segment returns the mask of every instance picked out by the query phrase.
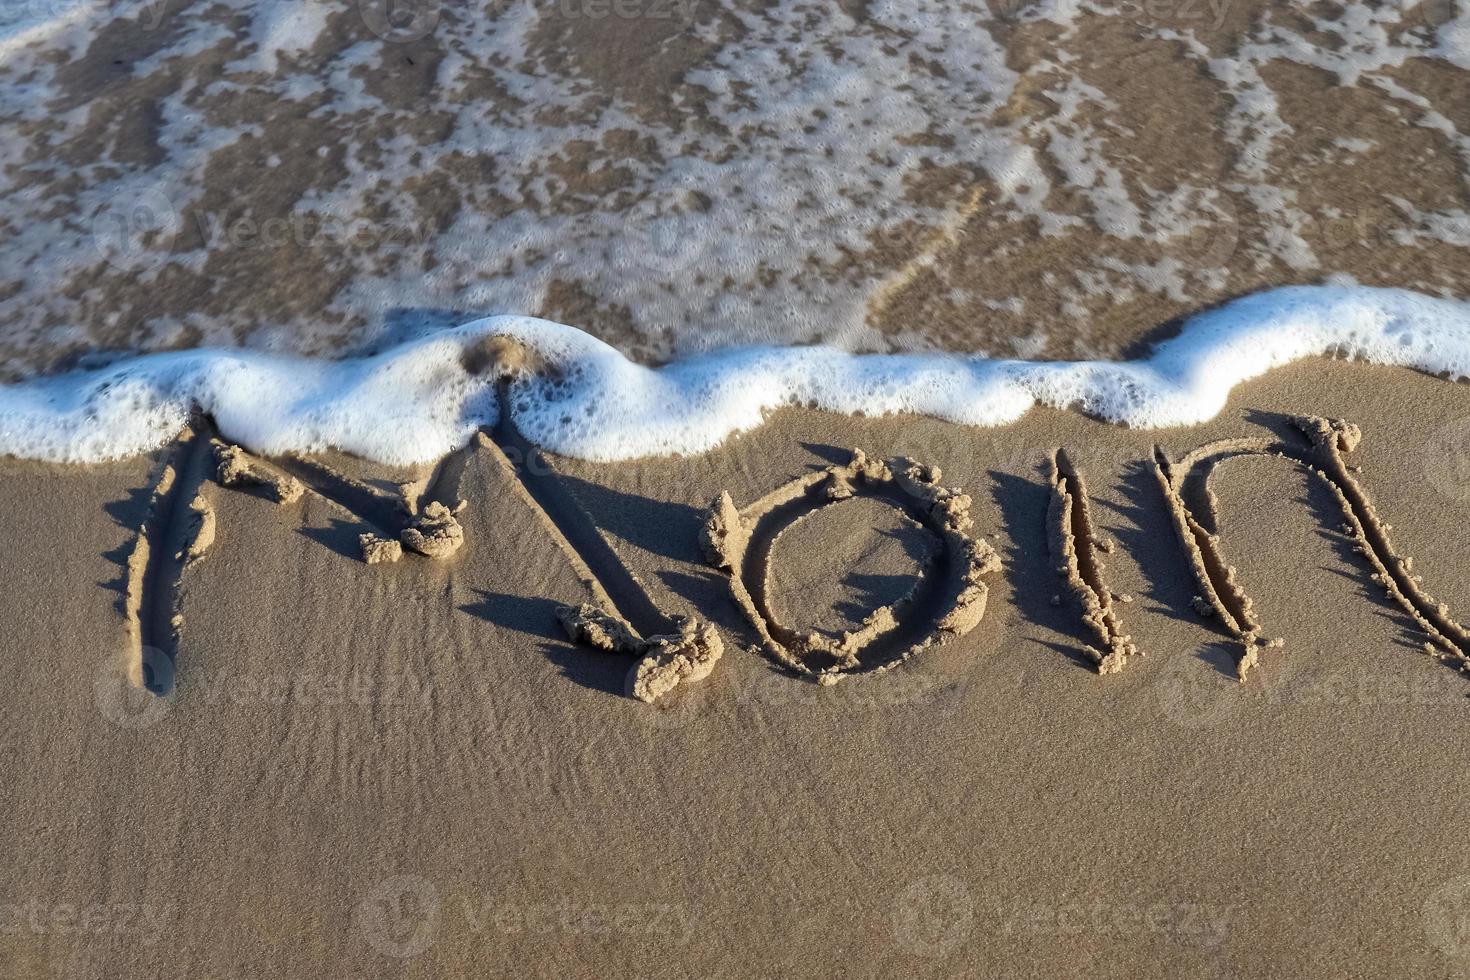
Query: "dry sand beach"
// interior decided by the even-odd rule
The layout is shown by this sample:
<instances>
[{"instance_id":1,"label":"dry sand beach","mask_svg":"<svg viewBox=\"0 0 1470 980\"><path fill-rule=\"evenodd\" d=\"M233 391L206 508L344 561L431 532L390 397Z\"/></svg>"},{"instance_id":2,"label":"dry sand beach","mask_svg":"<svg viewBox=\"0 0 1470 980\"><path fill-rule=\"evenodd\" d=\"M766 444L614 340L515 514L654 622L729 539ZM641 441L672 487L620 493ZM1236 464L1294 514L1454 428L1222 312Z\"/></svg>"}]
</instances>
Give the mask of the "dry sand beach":
<instances>
[{"instance_id":1,"label":"dry sand beach","mask_svg":"<svg viewBox=\"0 0 1470 980\"><path fill-rule=\"evenodd\" d=\"M165 2L44 4L0 10L0 665L11 680L0 733L0 978L633 976L1458 977L1470 974L1470 857L1460 855L1470 703L1470 386L1470 9L1463 3L838 3L624 0L459 4Z\"/></svg>"}]
</instances>

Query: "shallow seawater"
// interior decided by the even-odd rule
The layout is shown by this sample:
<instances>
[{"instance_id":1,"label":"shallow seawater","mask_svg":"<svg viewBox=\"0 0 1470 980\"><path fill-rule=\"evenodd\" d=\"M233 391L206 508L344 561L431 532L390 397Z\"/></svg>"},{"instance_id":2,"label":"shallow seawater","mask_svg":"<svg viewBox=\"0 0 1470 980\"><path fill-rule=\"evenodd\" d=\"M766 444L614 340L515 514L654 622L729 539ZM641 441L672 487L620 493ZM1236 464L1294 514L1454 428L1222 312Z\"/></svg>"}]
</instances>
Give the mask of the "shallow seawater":
<instances>
[{"instance_id":1,"label":"shallow seawater","mask_svg":"<svg viewBox=\"0 0 1470 980\"><path fill-rule=\"evenodd\" d=\"M0 48L0 369L8 380L89 362L100 354L228 345L317 357L351 357L489 314L535 315L576 326L642 364L749 345L828 344L848 351L952 351L1000 358L1133 358L1173 320L1268 286L1352 281L1464 297L1470 232L1464 200L1470 133L1463 95L1470 58L1470 12L1441 3L1230 4L831 2L730 0L396 5L296 0L106 4L37 0L5 6L11 24L40 23Z\"/></svg>"}]
</instances>

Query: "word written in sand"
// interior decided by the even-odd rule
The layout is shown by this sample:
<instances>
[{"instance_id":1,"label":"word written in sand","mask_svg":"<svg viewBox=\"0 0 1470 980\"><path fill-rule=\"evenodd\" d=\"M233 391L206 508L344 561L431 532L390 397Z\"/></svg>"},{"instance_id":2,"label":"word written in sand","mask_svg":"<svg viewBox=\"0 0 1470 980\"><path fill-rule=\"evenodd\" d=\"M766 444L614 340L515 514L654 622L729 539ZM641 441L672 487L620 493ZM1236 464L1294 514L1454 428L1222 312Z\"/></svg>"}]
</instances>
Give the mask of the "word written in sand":
<instances>
[{"instance_id":1,"label":"word written in sand","mask_svg":"<svg viewBox=\"0 0 1470 980\"><path fill-rule=\"evenodd\" d=\"M430 560L450 560L466 542L459 486L469 460L479 456L498 468L572 567L584 591L582 602L561 607L558 616L569 638L593 649L634 657L625 684L627 695L649 703L710 675L723 654L724 640L710 622L664 615L604 540L593 519L558 478L550 461L507 421L481 432L462 450L447 457L422 481L397 485L397 494L351 478L318 461L292 456L264 460L221 440L206 420L195 420L163 454L153 476L148 512L128 560L124 606L134 683L161 695L171 690L183 626L181 585L185 572L203 558L216 533L206 482L253 492L286 507L312 493L352 513L366 528L359 537L362 559L371 565L399 561L408 551ZM878 461L855 449L849 462L806 474L739 508L727 491L714 499L699 535L708 562L728 578L732 599L754 631L757 648L791 674L829 686L855 674L883 674L939 643L970 633L983 619L988 595L987 577L1001 570L1001 560L989 544L971 535L970 497L958 488L944 487L939 468L904 458ZM1253 600L1223 552L1211 479L1219 467L1237 458L1265 456L1287 459L1327 486L1340 505L1345 532L1376 582L1422 631L1425 652L1462 671L1470 672L1470 633L1426 592L1410 558L1399 554L1345 457L1363 438L1356 424L1304 415L1292 420L1300 440L1245 438L1211 442L1173 461L1156 446L1152 469L1198 586L1194 611L1213 619L1237 642L1236 667L1241 680L1280 639L1265 640ZM867 614L856 628L833 636L787 625L773 612L770 595L774 547L783 535L824 508L857 497L873 499L934 533L941 544L906 595ZM1122 624L1120 606L1129 600L1109 589L1103 557L1114 547L1095 531L1085 479L1063 450L1053 452L1047 473L1051 494L1046 527L1051 558L1093 641L1083 651L1099 673L1116 673L1141 654ZM533 464L545 476L527 480L511 457Z\"/></svg>"}]
</instances>

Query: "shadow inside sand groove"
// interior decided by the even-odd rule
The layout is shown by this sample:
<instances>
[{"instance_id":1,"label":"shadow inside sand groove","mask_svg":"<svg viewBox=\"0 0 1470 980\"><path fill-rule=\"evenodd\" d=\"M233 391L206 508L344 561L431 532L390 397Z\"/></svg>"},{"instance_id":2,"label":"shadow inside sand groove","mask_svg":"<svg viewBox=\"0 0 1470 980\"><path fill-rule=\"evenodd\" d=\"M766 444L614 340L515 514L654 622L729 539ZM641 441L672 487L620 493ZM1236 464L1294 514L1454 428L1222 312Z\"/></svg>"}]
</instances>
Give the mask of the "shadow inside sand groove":
<instances>
[{"instance_id":1,"label":"shadow inside sand groove","mask_svg":"<svg viewBox=\"0 0 1470 980\"><path fill-rule=\"evenodd\" d=\"M801 446L810 453L818 458L822 462L810 464L809 468L818 469L830 465L845 465L851 460L853 453L852 449L840 447L824 443L802 441Z\"/></svg>"},{"instance_id":2,"label":"shadow inside sand groove","mask_svg":"<svg viewBox=\"0 0 1470 980\"><path fill-rule=\"evenodd\" d=\"M500 389L501 408L499 424L486 432L507 460L520 460L513 474L544 519L554 526L600 584L620 614L640 634L645 637L671 631L673 622L654 605L641 583L625 565L605 539L596 523L562 480L545 454L522 435L511 420L506 390L503 384Z\"/></svg>"},{"instance_id":3,"label":"shadow inside sand groove","mask_svg":"<svg viewBox=\"0 0 1470 980\"><path fill-rule=\"evenodd\" d=\"M712 570L700 569L696 574L673 570L660 570L657 574L658 578L671 593L685 600L689 606L699 611L700 617L723 629L738 633L749 629L749 625L739 611L732 599L728 577Z\"/></svg>"},{"instance_id":4,"label":"shadow inside sand groove","mask_svg":"<svg viewBox=\"0 0 1470 980\"><path fill-rule=\"evenodd\" d=\"M327 526L318 526L304 525L298 528L298 533L312 541L324 546L337 555L355 562L361 562L363 553L359 538L365 529L365 524L337 517L329 517Z\"/></svg>"},{"instance_id":5,"label":"shadow inside sand groove","mask_svg":"<svg viewBox=\"0 0 1470 980\"><path fill-rule=\"evenodd\" d=\"M607 653L568 643L543 642L540 649L546 659L559 668L561 676L584 688L601 693L624 697L627 693L627 678L631 661L629 657L615 653Z\"/></svg>"},{"instance_id":6,"label":"shadow inside sand groove","mask_svg":"<svg viewBox=\"0 0 1470 980\"><path fill-rule=\"evenodd\" d=\"M1193 571L1183 550L1156 476L1147 464L1129 465L1115 485L1127 500L1126 504L1094 500L1097 505L1125 519L1125 524L1110 523L1104 528L1134 560L1147 584L1146 597L1155 603L1142 611L1189 623L1218 635L1229 635L1218 619L1202 617L1193 612L1191 601L1199 590Z\"/></svg>"},{"instance_id":7,"label":"shadow inside sand groove","mask_svg":"<svg viewBox=\"0 0 1470 980\"><path fill-rule=\"evenodd\" d=\"M529 641L537 641L541 653L568 679L581 686L603 693L624 694L629 658L617 654L603 653L573 644L566 639L556 615L562 604L548 598L523 596L477 588L478 600L458 607L462 611L503 629L519 634Z\"/></svg>"},{"instance_id":8,"label":"shadow inside sand groove","mask_svg":"<svg viewBox=\"0 0 1470 980\"><path fill-rule=\"evenodd\" d=\"M1052 490L1044 483L991 469L992 496L1000 513L1007 544L1004 550L1004 574L1011 584L1011 604L1024 620L1065 637L1072 644L1063 650L1074 665L1092 672L1095 665L1082 653L1082 646L1093 641L1084 628L1077 606L1064 600L1060 606L1052 606L1051 597L1065 594L1065 584L1056 573L1048 551L1047 520ZM1042 646L1058 649L1058 644L1039 641Z\"/></svg>"},{"instance_id":9,"label":"shadow inside sand groove","mask_svg":"<svg viewBox=\"0 0 1470 980\"><path fill-rule=\"evenodd\" d=\"M395 538L408 522L408 516L397 499L379 491L369 485L346 478L320 463L305 457L286 455L271 459L271 463L302 482L313 492L348 511L380 535Z\"/></svg>"},{"instance_id":10,"label":"shadow inside sand groove","mask_svg":"<svg viewBox=\"0 0 1470 980\"><path fill-rule=\"evenodd\" d=\"M152 490L151 486L128 488L126 498L105 502L102 509L117 525L131 532L135 531L146 521Z\"/></svg>"},{"instance_id":11,"label":"shadow inside sand groove","mask_svg":"<svg viewBox=\"0 0 1470 980\"><path fill-rule=\"evenodd\" d=\"M211 454L208 435L200 423L189 427L164 451L154 472L147 517L138 532L134 554L128 558L125 606L133 623L131 638L136 676L147 690L162 696L172 691L178 651L179 592L195 517L191 503L208 477Z\"/></svg>"},{"instance_id":12,"label":"shadow inside sand groove","mask_svg":"<svg viewBox=\"0 0 1470 980\"><path fill-rule=\"evenodd\" d=\"M526 481L552 479L559 480L599 529L644 551L659 557L685 561L702 561L698 543L700 530L705 520L705 510L686 504L665 501L608 487L573 476L558 473L553 476L529 476Z\"/></svg>"},{"instance_id":13,"label":"shadow inside sand groove","mask_svg":"<svg viewBox=\"0 0 1470 980\"><path fill-rule=\"evenodd\" d=\"M479 597L478 601L461 605L460 610L501 628L548 640L562 639L563 635L556 615L561 604L549 598L524 596L476 588Z\"/></svg>"}]
</instances>

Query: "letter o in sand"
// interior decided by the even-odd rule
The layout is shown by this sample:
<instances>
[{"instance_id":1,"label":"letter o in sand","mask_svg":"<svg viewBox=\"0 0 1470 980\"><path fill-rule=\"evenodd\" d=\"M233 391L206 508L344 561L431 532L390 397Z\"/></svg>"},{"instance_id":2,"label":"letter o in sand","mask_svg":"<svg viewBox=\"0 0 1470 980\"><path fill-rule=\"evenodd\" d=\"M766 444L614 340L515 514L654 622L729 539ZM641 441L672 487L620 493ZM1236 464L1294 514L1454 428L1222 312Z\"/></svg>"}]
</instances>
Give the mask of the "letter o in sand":
<instances>
[{"instance_id":1,"label":"letter o in sand","mask_svg":"<svg viewBox=\"0 0 1470 980\"><path fill-rule=\"evenodd\" d=\"M988 589L982 577L1000 569L1000 559L990 545L971 536L970 498L961 491L940 486L940 469L900 457L886 462L869 459L857 449L848 464L806 474L739 510L725 491L713 503L701 540L710 564L729 573L734 600L760 635L764 649L779 663L822 684L833 684L850 674L883 672L933 644L969 632L983 617ZM868 496L890 504L936 533L943 547L939 555L912 592L894 604L873 610L858 628L835 637L782 625L772 613L768 595L773 545L784 530L816 509L857 496Z\"/></svg>"}]
</instances>

